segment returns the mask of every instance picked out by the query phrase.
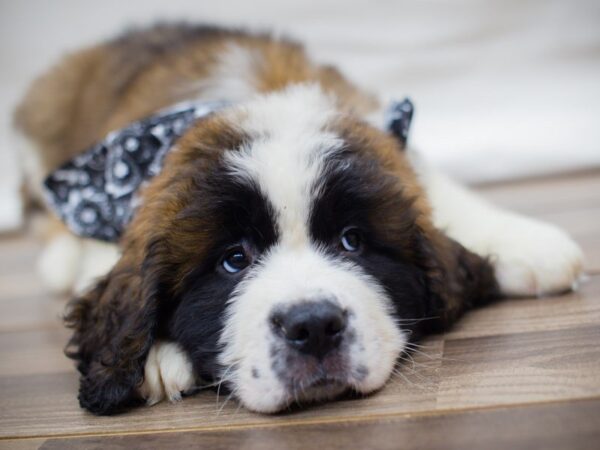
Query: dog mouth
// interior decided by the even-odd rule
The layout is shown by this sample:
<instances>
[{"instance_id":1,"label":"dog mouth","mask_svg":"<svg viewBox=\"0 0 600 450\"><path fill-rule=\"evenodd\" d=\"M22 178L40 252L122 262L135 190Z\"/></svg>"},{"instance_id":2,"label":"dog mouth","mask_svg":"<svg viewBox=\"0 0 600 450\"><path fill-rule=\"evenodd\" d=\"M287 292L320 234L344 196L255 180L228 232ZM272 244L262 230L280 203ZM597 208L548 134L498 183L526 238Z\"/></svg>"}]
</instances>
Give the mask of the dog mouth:
<instances>
[{"instance_id":1,"label":"dog mouth","mask_svg":"<svg viewBox=\"0 0 600 450\"><path fill-rule=\"evenodd\" d=\"M352 389L351 385L348 381L335 377L330 377L326 376L316 378L304 383L299 383L289 387L287 393L288 398L287 405L293 407L303 407L309 404L316 404L334 399L342 395L346 392Z\"/></svg>"},{"instance_id":2,"label":"dog mouth","mask_svg":"<svg viewBox=\"0 0 600 450\"><path fill-rule=\"evenodd\" d=\"M350 374L346 367L337 367L333 369L326 364L322 363L309 368L305 366L303 371L297 371L289 378L284 383L286 388L288 400L288 405L304 405L310 403L317 403L333 399L346 392L352 389L353 385Z\"/></svg>"},{"instance_id":3,"label":"dog mouth","mask_svg":"<svg viewBox=\"0 0 600 450\"><path fill-rule=\"evenodd\" d=\"M347 386L347 383L335 377L324 376L316 379L310 382L307 387L311 388L338 387Z\"/></svg>"}]
</instances>

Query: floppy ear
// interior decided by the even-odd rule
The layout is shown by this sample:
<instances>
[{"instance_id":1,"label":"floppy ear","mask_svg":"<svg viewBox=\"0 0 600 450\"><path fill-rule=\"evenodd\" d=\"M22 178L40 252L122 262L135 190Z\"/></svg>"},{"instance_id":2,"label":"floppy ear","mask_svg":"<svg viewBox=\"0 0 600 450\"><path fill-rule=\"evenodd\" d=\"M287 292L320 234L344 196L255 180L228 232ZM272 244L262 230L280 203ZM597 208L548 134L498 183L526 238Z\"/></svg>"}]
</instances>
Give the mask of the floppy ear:
<instances>
[{"instance_id":1,"label":"floppy ear","mask_svg":"<svg viewBox=\"0 0 600 450\"><path fill-rule=\"evenodd\" d=\"M65 319L67 326L74 329L74 333L65 352L70 357L78 361L77 367L81 374L79 400L81 406L96 414L110 414L116 412L136 400L135 389L143 380L145 360L154 340L157 326L157 312L159 305L159 273L152 254L147 252L145 257L135 258L135 252L126 252L110 273L87 293L71 302Z\"/></svg>"},{"instance_id":2,"label":"floppy ear","mask_svg":"<svg viewBox=\"0 0 600 450\"><path fill-rule=\"evenodd\" d=\"M437 318L426 325L430 331L442 331L451 325L468 309L491 301L499 296L499 290L493 268L488 260L473 253L437 229L434 229L420 236L421 242L422 259L427 278L430 301L429 317Z\"/></svg>"}]
</instances>

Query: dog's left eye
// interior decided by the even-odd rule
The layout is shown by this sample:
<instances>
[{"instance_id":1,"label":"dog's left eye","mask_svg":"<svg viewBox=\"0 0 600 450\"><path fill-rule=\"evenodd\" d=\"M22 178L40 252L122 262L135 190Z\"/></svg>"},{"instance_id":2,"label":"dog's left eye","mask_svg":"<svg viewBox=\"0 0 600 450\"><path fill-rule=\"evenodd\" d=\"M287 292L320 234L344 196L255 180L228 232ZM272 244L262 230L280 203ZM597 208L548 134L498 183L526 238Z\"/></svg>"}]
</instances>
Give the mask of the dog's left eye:
<instances>
[{"instance_id":1,"label":"dog's left eye","mask_svg":"<svg viewBox=\"0 0 600 450\"><path fill-rule=\"evenodd\" d=\"M360 232L357 228L346 228L342 233L340 240L341 246L345 251L350 252L356 252L360 250L362 243L362 236Z\"/></svg>"},{"instance_id":2,"label":"dog's left eye","mask_svg":"<svg viewBox=\"0 0 600 450\"><path fill-rule=\"evenodd\" d=\"M239 246L241 247L236 247L228 251L224 256L221 262L221 264L225 271L232 274L237 273L243 270L250 265L250 259L246 253L243 247Z\"/></svg>"}]
</instances>

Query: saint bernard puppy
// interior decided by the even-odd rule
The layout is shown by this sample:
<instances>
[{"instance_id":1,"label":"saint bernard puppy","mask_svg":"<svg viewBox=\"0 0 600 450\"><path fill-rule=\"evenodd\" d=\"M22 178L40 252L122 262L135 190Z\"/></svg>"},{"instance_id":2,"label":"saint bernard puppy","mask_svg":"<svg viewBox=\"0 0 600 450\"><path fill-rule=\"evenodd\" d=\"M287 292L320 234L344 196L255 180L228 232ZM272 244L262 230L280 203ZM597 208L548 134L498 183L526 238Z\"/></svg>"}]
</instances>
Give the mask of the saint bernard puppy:
<instances>
[{"instance_id":1,"label":"saint bernard puppy","mask_svg":"<svg viewBox=\"0 0 600 450\"><path fill-rule=\"evenodd\" d=\"M142 400L151 405L164 399L175 401L205 385L217 385L230 391L249 410L272 414L298 402L329 400L347 391L365 395L383 387L408 344L429 331L447 328L466 310L502 296L534 296L574 289L582 271L582 255L576 244L560 229L496 208L424 164L394 136L379 127L378 102L344 78L335 68L313 63L297 43L263 34L184 24L158 26L129 33L70 55L34 83L14 115L21 138L29 194L39 195L42 178L112 132L183 101L218 101L227 104L194 122L171 147L160 171L137 192L135 214L115 247L70 235L66 229L54 227L39 266L50 287L77 292L67 311L66 324L75 331L66 353L76 360L81 376L79 399L81 406L96 414L111 414ZM93 279L93 285L79 289Z\"/></svg>"}]
</instances>

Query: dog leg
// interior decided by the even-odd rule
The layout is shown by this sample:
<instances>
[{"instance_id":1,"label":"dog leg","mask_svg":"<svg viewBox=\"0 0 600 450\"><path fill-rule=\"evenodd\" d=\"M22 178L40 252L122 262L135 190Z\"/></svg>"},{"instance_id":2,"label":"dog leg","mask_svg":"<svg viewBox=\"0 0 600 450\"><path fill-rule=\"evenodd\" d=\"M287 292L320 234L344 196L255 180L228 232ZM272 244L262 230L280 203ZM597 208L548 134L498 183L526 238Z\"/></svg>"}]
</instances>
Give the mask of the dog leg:
<instances>
[{"instance_id":1,"label":"dog leg","mask_svg":"<svg viewBox=\"0 0 600 450\"><path fill-rule=\"evenodd\" d=\"M424 186L432 206L434 224L468 249L484 257L489 257L495 268L497 278L503 294L511 296L538 296L575 289L583 273L583 255L577 244L563 231L556 226L510 212L494 206L475 194L429 166L424 162L413 157L414 164Z\"/></svg>"},{"instance_id":2,"label":"dog leg","mask_svg":"<svg viewBox=\"0 0 600 450\"><path fill-rule=\"evenodd\" d=\"M144 381L139 390L140 395L145 399L148 405L153 405L161 401L166 397L169 401L174 402L181 400L181 394L191 390L194 387L195 379L191 362L183 350L176 343L159 341L154 344L149 353L146 361L145 368Z\"/></svg>"}]
</instances>

